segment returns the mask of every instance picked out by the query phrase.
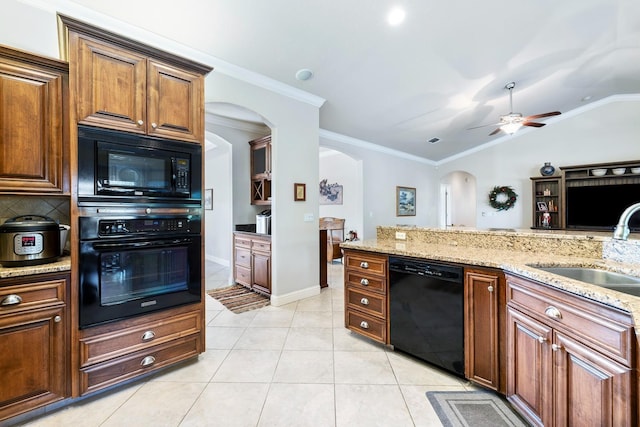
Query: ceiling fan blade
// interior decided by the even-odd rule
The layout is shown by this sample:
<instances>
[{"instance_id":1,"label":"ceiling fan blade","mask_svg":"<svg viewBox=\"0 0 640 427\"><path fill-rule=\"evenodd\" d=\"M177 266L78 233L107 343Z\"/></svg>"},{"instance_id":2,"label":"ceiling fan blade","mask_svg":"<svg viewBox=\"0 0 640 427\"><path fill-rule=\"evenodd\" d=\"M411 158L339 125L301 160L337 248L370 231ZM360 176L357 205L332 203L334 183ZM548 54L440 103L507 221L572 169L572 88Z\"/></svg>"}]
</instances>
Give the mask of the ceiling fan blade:
<instances>
[{"instance_id":1,"label":"ceiling fan blade","mask_svg":"<svg viewBox=\"0 0 640 427\"><path fill-rule=\"evenodd\" d=\"M468 128L465 130L471 130L486 127L491 126L495 126L500 124L498 123L489 123L491 124L486 124L473 127Z\"/></svg>"},{"instance_id":2,"label":"ceiling fan blade","mask_svg":"<svg viewBox=\"0 0 640 427\"><path fill-rule=\"evenodd\" d=\"M541 114L533 115L525 117L525 120L541 118L559 115L562 113L558 111L554 111L556 112L550 112Z\"/></svg>"},{"instance_id":3,"label":"ceiling fan blade","mask_svg":"<svg viewBox=\"0 0 640 427\"><path fill-rule=\"evenodd\" d=\"M494 131L489 134L489 136L495 135L496 134L501 131L501 128L496 128Z\"/></svg>"},{"instance_id":4,"label":"ceiling fan blade","mask_svg":"<svg viewBox=\"0 0 640 427\"><path fill-rule=\"evenodd\" d=\"M526 121L521 124L524 126L538 127L542 127L546 125L544 123L530 122Z\"/></svg>"}]
</instances>

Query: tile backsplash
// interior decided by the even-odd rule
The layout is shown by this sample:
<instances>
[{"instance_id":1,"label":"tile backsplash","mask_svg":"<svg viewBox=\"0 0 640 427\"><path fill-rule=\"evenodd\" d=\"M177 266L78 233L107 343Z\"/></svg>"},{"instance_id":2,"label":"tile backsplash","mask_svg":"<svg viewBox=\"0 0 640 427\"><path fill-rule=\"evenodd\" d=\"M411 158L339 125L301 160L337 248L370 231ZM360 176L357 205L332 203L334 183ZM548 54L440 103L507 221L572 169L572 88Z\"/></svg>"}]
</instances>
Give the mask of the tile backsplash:
<instances>
[{"instance_id":1,"label":"tile backsplash","mask_svg":"<svg viewBox=\"0 0 640 427\"><path fill-rule=\"evenodd\" d=\"M0 196L0 223L4 223L8 219L17 216L32 214L37 215L47 216L55 220L61 224L69 224L70 220L70 202L68 197L25 196Z\"/></svg>"}]
</instances>

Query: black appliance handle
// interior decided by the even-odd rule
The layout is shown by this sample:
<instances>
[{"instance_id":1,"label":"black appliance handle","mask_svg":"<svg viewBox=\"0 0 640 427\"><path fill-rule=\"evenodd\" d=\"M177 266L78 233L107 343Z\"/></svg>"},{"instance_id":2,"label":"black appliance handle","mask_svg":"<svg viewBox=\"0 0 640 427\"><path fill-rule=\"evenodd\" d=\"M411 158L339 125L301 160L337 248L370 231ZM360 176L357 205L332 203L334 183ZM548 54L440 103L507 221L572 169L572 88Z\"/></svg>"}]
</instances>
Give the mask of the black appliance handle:
<instances>
[{"instance_id":1,"label":"black appliance handle","mask_svg":"<svg viewBox=\"0 0 640 427\"><path fill-rule=\"evenodd\" d=\"M107 243L94 243L93 245L94 249L100 250L101 249L132 249L154 247L165 247L182 246L186 243L191 243L193 239L189 238L185 238L184 239L156 240L140 242L117 243L119 242Z\"/></svg>"}]
</instances>

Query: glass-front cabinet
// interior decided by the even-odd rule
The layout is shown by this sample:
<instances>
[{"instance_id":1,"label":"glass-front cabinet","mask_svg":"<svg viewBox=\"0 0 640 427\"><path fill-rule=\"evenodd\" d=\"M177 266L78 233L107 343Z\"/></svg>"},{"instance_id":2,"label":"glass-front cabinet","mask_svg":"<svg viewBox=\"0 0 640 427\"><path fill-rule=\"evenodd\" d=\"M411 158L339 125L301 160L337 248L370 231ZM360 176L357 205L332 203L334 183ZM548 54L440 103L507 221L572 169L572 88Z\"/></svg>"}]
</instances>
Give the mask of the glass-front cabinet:
<instances>
[{"instance_id":1,"label":"glass-front cabinet","mask_svg":"<svg viewBox=\"0 0 640 427\"><path fill-rule=\"evenodd\" d=\"M271 205L271 135L263 137L249 142L251 155L251 204L256 205Z\"/></svg>"}]
</instances>

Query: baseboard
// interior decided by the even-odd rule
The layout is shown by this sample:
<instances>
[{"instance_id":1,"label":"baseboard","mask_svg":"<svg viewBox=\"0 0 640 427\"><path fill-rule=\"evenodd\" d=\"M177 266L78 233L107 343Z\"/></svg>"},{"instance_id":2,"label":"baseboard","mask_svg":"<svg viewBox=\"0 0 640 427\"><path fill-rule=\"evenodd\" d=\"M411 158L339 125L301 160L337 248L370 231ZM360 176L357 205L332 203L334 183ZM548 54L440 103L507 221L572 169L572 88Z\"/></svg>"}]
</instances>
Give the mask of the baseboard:
<instances>
[{"instance_id":1,"label":"baseboard","mask_svg":"<svg viewBox=\"0 0 640 427\"><path fill-rule=\"evenodd\" d=\"M320 294L321 289L318 285L299 290L283 295L271 295L271 305L276 306L280 306L288 304L302 299L311 297Z\"/></svg>"},{"instance_id":2,"label":"baseboard","mask_svg":"<svg viewBox=\"0 0 640 427\"><path fill-rule=\"evenodd\" d=\"M219 264L226 267L230 267L230 261L226 259L219 258L212 255L209 255L205 254L205 260Z\"/></svg>"}]
</instances>

